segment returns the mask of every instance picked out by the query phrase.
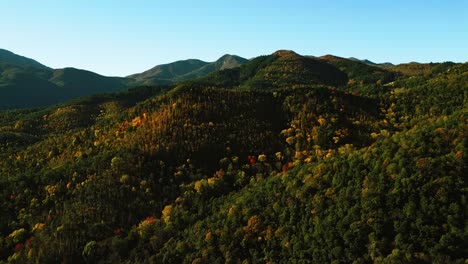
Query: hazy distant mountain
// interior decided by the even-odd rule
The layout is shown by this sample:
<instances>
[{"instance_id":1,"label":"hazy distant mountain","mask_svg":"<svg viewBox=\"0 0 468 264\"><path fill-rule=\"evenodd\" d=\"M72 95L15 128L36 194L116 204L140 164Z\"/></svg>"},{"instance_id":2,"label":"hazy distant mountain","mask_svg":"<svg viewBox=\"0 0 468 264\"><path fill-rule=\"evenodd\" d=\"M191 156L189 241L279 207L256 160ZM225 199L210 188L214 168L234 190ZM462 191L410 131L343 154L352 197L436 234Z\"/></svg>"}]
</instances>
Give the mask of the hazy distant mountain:
<instances>
[{"instance_id":1,"label":"hazy distant mountain","mask_svg":"<svg viewBox=\"0 0 468 264\"><path fill-rule=\"evenodd\" d=\"M158 65L144 72L138 74L134 74L127 77L134 79L138 84L151 85L159 84L164 83L171 83L176 77L184 75L192 72L210 63L195 59L190 59L186 60L182 60L171 63L166 64Z\"/></svg>"},{"instance_id":2,"label":"hazy distant mountain","mask_svg":"<svg viewBox=\"0 0 468 264\"><path fill-rule=\"evenodd\" d=\"M125 78L111 77L106 77L87 71L70 68L54 70L42 70L29 67L24 67L0 63L0 109L9 108L19 108L45 106L62 102L74 98L98 93L113 92L119 91L125 89L127 81Z\"/></svg>"},{"instance_id":3,"label":"hazy distant mountain","mask_svg":"<svg viewBox=\"0 0 468 264\"><path fill-rule=\"evenodd\" d=\"M66 90L70 96L81 96L96 93L114 92L122 90L126 88L127 79L119 77L106 77L89 71L72 68L65 68L63 69L58 69L53 71L53 74L49 81Z\"/></svg>"},{"instance_id":4,"label":"hazy distant mountain","mask_svg":"<svg viewBox=\"0 0 468 264\"><path fill-rule=\"evenodd\" d=\"M225 55L216 61L210 63L195 59L184 60L158 66L139 74L132 75L128 77L107 77L89 71L72 68L52 69L32 59L18 55L6 50L0 49L0 109L33 107L44 106L58 103L74 98L93 94L119 91L133 86L144 85L153 85L168 84L201 77L218 70L235 68L249 61L233 55Z\"/></svg>"},{"instance_id":5,"label":"hazy distant mountain","mask_svg":"<svg viewBox=\"0 0 468 264\"><path fill-rule=\"evenodd\" d=\"M216 67L216 70L230 69L233 68L238 67L249 62L249 60L235 55L226 54L213 63Z\"/></svg>"},{"instance_id":6,"label":"hazy distant mountain","mask_svg":"<svg viewBox=\"0 0 468 264\"><path fill-rule=\"evenodd\" d=\"M130 78L134 79L136 84L143 85L152 85L172 83L193 79L205 76L217 70L233 68L238 67L248 62L248 59L233 55L224 55L216 61L210 63L195 59L183 60L167 64L159 65L145 72L128 76Z\"/></svg>"},{"instance_id":7,"label":"hazy distant mountain","mask_svg":"<svg viewBox=\"0 0 468 264\"><path fill-rule=\"evenodd\" d=\"M102 76L88 71L71 68L59 69L54 70L43 65L32 59L20 56L5 50L0 50L0 109L11 108L20 108L44 106L58 103L78 97L99 93L120 91L126 88L129 83L129 79L123 78Z\"/></svg>"},{"instance_id":8,"label":"hazy distant mountain","mask_svg":"<svg viewBox=\"0 0 468 264\"><path fill-rule=\"evenodd\" d=\"M47 80L53 75L52 70L21 66L14 65L0 62L0 109L11 108L18 108L42 106L48 105L64 101L66 98L60 88Z\"/></svg>"},{"instance_id":9,"label":"hazy distant mountain","mask_svg":"<svg viewBox=\"0 0 468 264\"><path fill-rule=\"evenodd\" d=\"M365 59L362 60L357 58L351 57L350 56L349 60L357 61L373 66L391 66L395 65L389 62L380 63L376 63L369 60Z\"/></svg>"},{"instance_id":10,"label":"hazy distant mountain","mask_svg":"<svg viewBox=\"0 0 468 264\"><path fill-rule=\"evenodd\" d=\"M32 67L40 69L50 69L50 68L32 59L18 55L10 51L4 49L0 49L0 62L2 62L15 65L20 66Z\"/></svg>"},{"instance_id":11,"label":"hazy distant mountain","mask_svg":"<svg viewBox=\"0 0 468 264\"><path fill-rule=\"evenodd\" d=\"M180 81L194 79L205 76L217 70L230 69L238 67L250 61L249 60L235 55L226 54L220 58L216 61L208 64L198 69L191 72L175 78L176 81Z\"/></svg>"}]
</instances>

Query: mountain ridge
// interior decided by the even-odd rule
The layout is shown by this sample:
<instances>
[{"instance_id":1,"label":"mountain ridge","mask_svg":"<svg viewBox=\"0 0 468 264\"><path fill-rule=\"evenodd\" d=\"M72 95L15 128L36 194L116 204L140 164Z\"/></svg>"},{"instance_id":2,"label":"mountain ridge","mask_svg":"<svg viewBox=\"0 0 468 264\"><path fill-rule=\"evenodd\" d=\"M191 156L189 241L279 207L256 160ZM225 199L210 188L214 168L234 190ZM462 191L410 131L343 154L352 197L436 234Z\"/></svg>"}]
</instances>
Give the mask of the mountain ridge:
<instances>
[{"instance_id":1,"label":"mountain ridge","mask_svg":"<svg viewBox=\"0 0 468 264\"><path fill-rule=\"evenodd\" d=\"M126 77L108 77L85 70L70 67L61 69L51 69L31 59L20 56L8 51L3 50L3 54L9 54L15 58L17 64L11 64L12 59L0 60L0 109L38 107L59 103L82 96L86 96L94 94L121 91L132 87L168 85L189 82L202 84L209 83L213 85L233 87L240 86L251 89L268 89L279 88L289 85L301 86L318 84L336 86L347 86L351 91L356 83L360 83L369 85L390 83L400 75L417 73L421 75L425 75L440 71L449 67L451 63L433 64L406 64L390 66L385 66L368 61L351 58L347 59L331 55L325 55L320 57L310 56L302 56L291 50L279 50L269 55L261 56L248 60L239 56L226 54L213 62L207 62L196 59L181 60L171 63L158 65L144 72L130 75ZM375 91L375 86L368 89ZM36 99L30 98L33 94Z\"/></svg>"},{"instance_id":2,"label":"mountain ridge","mask_svg":"<svg viewBox=\"0 0 468 264\"><path fill-rule=\"evenodd\" d=\"M19 55L7 50L3 49L0 48L0 62L3 62L19 66L27 66L36 68L41 69L52 69L40 63L35 60Z\"/></svg>"},{"instance_id":3,"label":"mountain ridge","mask_svg":"<svg viewBox=\"0 0 468 264\"><path fill-rule=\"evenodd\" d=\"M141 73L123 77L108 77L87 70L70 67L58 69L52 69L39 63L34 60L18 55L6 50L1 50L0 65L0 109L38 107L59 103L82 96L86 96L99 93L104 93L121 91L132 87L144 85L160 85L171 84L202 77L217 70L235 68L249 61L239 56L226 54L213 62L206 62L196 59L181 60L171 63L159 65Z\"/></svg>"},{"instance_id":4,"label":"mountain ridge","mask_svg":"<svg viewBox=\"0 0 468 264\"><path fill-rule=\"evenodd\" d=\"M237 67L248 62L248 60L236 55L225 54L217 60L213 62L207 62L196 59L180 60L175 62L159 65L141 73L134 74L127 76L136 80L135 84L143 85L147 85L163 83L173 83L202 77L217 70L226 69Z\"/></svg>"}]
</instances>

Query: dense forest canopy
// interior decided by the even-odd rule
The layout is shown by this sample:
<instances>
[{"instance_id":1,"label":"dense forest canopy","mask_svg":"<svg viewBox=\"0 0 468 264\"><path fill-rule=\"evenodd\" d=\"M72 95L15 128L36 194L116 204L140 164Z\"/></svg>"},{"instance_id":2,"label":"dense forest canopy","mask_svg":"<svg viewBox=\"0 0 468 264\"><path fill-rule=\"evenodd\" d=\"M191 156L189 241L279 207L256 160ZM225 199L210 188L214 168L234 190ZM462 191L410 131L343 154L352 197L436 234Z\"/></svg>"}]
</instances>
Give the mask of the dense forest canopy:
<instances>
[{"instance_id":1,"label":"dense forest canopy","mask_svg":"<svg viewBox=\"0 0 468 264\"><path fill-rule=\"evenodd\" d=\"M466 263L468 256L467 174L468 128L468 64L443 63L382 66L331 56L317 58L305 57L290 51L278 51L271 55L258 57L238 67L226 67L199 78L173 84L135 87L124 92L91 96L46 108L0 111L0 262L23 263L382 263Z\"/></svg>"}]
</instances>

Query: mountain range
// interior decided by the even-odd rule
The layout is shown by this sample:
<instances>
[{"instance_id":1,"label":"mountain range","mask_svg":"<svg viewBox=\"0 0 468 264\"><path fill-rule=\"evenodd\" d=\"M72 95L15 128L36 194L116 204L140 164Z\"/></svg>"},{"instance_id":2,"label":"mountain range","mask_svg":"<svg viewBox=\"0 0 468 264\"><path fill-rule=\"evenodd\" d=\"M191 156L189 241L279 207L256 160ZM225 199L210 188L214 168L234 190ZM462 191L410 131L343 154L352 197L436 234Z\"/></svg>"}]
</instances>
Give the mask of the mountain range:
<instances>
[{"instance_id":1,"label":"mountain range","mask_svg":"<svg viewBox=\"0 0 468 264\"><path fill-rule=\"evenodd\" d=\"M313 79L315 83L332 84L342 84L347 77L366 76L367 80L358 80L366 82L374 82L379 79L385 80L391 78L388 68L393 66L389 64L378 64L365 60L360 60L353 58L348 59L332 56L315 57L298 55L293 52L280 51L268 56L261 56L250 60L234 55L227 54L212 63L194 59L183 60L156 66L144 72L124 77L107 77L88 71L74 68L52 69L32 59L18 55L6 50L0 49L0 109L26 108L46 106L61 103L71 99L94 94L122 91L132 87L175 84L204 77L221 70L221 75L231 74L237 76L236 84L249 80L246 85L262 86L271 86L274 78L278 82L290 83L287 78L297 81L301 79L304 84ZM288 71L294 74L287 76L277 76L273 69L280 65L286 68L290 67ZM252 73L257 68L263 70L253 77ZM220 78L225 82L226 78L216 75L207 78ZM251 61L250 65L242 69L239 67ZM297 72L296 66L305 71ZM277 57L284 57L276 62ZM369 71L364 76L362 71ZM273 65L267 65L270 61ZM381 77L384 73L387 77Z\"/></svg>"},{"instance_id":2,"label":"mountain range","mask_svg":"<svg viewBox=\"0 0 468 264\"><path fill-rule=\"evenodd\" d=\"M83 94L113 90L123 91L86 96L55 105L31 109L0 110L0 263L465 263L468 243L467 213L468 203L467 181L468 147L467 103L468 63L407 64L384 66L328 55L320 57L303 56L289 50L279 51L245 61L229 55L214 63L191 60L158 66L140 75L122 78L110 78L71 68L57 70L29 65L2 64L2 80L25 90L32 84L38 94L60 92L65 89L75 92L62 100Z\"/></svg>"},{"instance_id":3,"label":"mountain range","mask_svg":"<svg viewBox=\"0 0 468 264\"><path fill-rule=\"evenodd\" d=\"M249 60L233 55L225 55L214 62L207 62L191 59L157 66L145 72L125 77L107 77L88 71L74 68L52 69L34 60L18 55L6 50L0 50L0 109L23 108L46 106L63 102L75 98L94 94L121 91L131 87L145 85L170 84L204 76L216 70L238 67Z\"/></svg>"},{"instance_id":4,"label":"mountain range","mask_svg":"<svg viewBox=\"0 0 468 264\"><path fill-rule=\"evenodd\" d=\"M127 76L130 78L135 80L134 84L143 85L168 84L202 77L214 71L238 67L248 62L248 60L238 56L226 54L217 60L217 61L209 63L201 60L193 59L178 61L172 63L159 65L142 73Z\"/></svg>"}]
</instances>

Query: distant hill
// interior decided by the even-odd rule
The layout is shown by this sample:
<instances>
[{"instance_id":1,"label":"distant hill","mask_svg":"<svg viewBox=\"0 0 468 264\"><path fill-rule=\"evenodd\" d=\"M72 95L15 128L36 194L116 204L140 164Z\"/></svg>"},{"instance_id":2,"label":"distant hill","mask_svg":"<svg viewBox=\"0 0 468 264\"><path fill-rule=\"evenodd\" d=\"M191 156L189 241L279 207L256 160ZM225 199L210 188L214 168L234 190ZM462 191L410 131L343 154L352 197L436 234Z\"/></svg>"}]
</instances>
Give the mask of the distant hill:
<instances>
[{"instance_id":1,"label":"distant hill","mask_svg":"<svg viewBox=\"0 0 468 264\"><path fill-rule=\"evenodd\" d=\"M21 66L32 67L40 69L50 69L50 68L32 59L21 56L14 53L10 51L4 49L0 49L0 62L2 62L14 65Z\"/></svg>"},{"instance_id":2,"label":"distant hill","mask_svg":"<svg viewBox=\"0 0 468 264\"><path fill-rule=\"evenodd\" d=\"M390 69L393 71L400 73L407 76L426 76L443 72L448 70L452 66L456 64L452 62L434 63L428 63L424 64L415 62L409 62L411 63L406 63L392 66Z\"/></svg>"},{"instance_id":3,"label":"distant hill","mask_svg":"<svg viewBox=\"0 0 468 264\"><path fill-rule=\"evenodd\" d=\"M217 70L228 69L238 67L248 62L248 60L238 56L228 54L223 56L216 61L210 63L195 59L183 60L167 64L159 65L145 72L128 76L130 78L134 79L136 85L152 85L173 83L188 80L194 79L205 76Z\"/></svg>"},{"instance_id":4,"label":"distant hill","mask_svg":"<svg viewBox=\"0 0 468 264\"><path fill-rule=\"evenodd\" d=\"M54 70L40 64L31 59L15 55L12 56L8 55L5 60L0 60L0 109L23 108L37 107L60 103L74 98L93 94L119 91L127 88L130 82L128 79L116 77L106 77L88 71L71 68L59 69ZM1 54L9 54L7 51Z\"/></svg>"},{"instance_id":5,"label":"distant hill","mask_svg":"<svg viewBox=\"0 0 468 264\"><path fill-rule=\"evenodd\" d=\"M129 81L125 78L117 77L106 77L89 71L72 68L65 68L63 69L58 69L53 71L53 75L49 80L50 82L67 91L69 96L75 97L97 93L103 93L119 91L124 89L128 86L125 84Z\"/></svg>"},{"instance_id":6,"label":"distant hill","mask_svg":"<svg viewBox=\"0 0 468 264\"><path fill-rule=\"evenodd\" d=\"M58 86L48 81L48 79L52 77L53 73L52 70L13 65L0 62L0 109L11 108L19 108L43 106L57 103L66 100L67 98Z\"/></svg>"},{"instance_id":7,"label":"distant hill","mask_svg":"<svg viewBox=\"0 0 468 264\"><path fill-rule=\"evenodd\" d=\"M359 82L363 84L375 84L378 82L382 84L387 83L394 80L396 74L374 63L367 60L360 60L353 58L347 59L336 56L330 55L326 55L319 58L333 65L334 65L344 72L346 72L352 84L354 82Z\"/></svg>"},{"instance_id":8,"label":"distant hill","mask_svg":"<svg viewBox=\"0 0 468 264\"><path fill-rule=\"evenodd\" d=\"M248 62L248 60L234 55L225 55L216 61L210 63L195 59L184 60L157 66L145 72L125 77L107 77L88 71L74 68L52 69L32 59L21 56L0 48L0 109L37 107L60 103L75 98L94 94L120 91L131 87L143 85L158 85L169 84L199 78L218 70L234 68Z\"/></svg>"},{"instance_id":9,"label":"distant hill","mask_svg":"<svg viewBox=\"0 0 468 264\"><path fill-rule=\"evenodd\" d=\"M391 66L395 65L389 62L380 63L376 63L369 60L365 59L362 60L357 58L351 57L350 56L349 60L357 61L373 66Z\"/></svg>"},{"instance_id":10,"label":"distant hill","mask_svg":"<svg viewBox=\"0 0 468 264\"><path fill-rule=\"evenodd\" d=\"M127 77L134 79L138 84L147 85L152 85L166 83L171 83L176 77L191 73L192 72L201 68L210 63L195 59L190 59L186 60L182 60L171 63L156 66L144 72L138 74L134 74Z\"/></svg>"},{"instance_id":11,"label":"distant hill","mask_svg":"<svg viewBox=\"0 0 468 264\"><path fill-rule=\"evenodd\" d=\"M288 83L307 85L314 84L337 85L342 85L346 84L347 80L346 74L334 66L317 59L304 57L292 51L284 50L279 50L271 55L278 58L276 60L262 70L257 73L253 80L254 82L259 79L276 86L281 86L288 85Z\"/></svg>"},{"instance_id":12,"label":"distant hill","mask_svg":"<svg viewBox=\"0 0 468 264\"><path fill-rule=\"evenodd\" d=\"M268 89L281 88L287 86L299 86L319 84L337 86L346 84L348 79L347 75L335 66L324 61L310 57L302 56L292 51L280 50L270 55L257 57L239 68L220 70L201 79L197 82L214 84L220 86L241 86L253 89Z\"/></svg>"},{"instance_id":13,"label":"distant hill","mask_svg":"<svg viewBox=\"0 0 468 264\"><path fill-rule=\"evenodd\" d=\"M199 78L207 75L218 70L230 69L238 67L249 62L249 60L238 56L228 54L223 56L216 61L208 64L198 69L191 72L175 78L175 80L179 81L188 80Z\"/></svg>"},{"instance_id":14,"label":"distant hill","mask_svg":"<svg viewBox=\"0 0 468 264\"><path fill-rule=\"evenodd\" d=\"M26 108L46 106L59 103L79 97L100 93L114 92L123 90L129 87L132 83L130 79L117 77L107 77L89 71L72 68L56 69L52 69L32 59L21 56L7 50L0 49L0 109L22 108Z\"/></svg>"},{"instance_id":15,"label":"distant hill","mask_svg":"<svg viewBox=\"0 0 468 264\"><path fill-rule=\"evenodd\" d=\"M89 71L72 68L56 69L51 69L34 60L0 49L0 109L23 108L46 106L59 103L79 97L102 93L121 91L132 87L168 85L184 83L202 86L215 86L227 88L240 87L246 89L254 89L263 90L320 85L339 87L347 91L362 92L368 95L383 92L383 85L390 84L401 76L431 75L446 71L453 63L440 63L422 64L414 63L394 65L388 63L378 64L368 60L361 60L354 58L343 58L331 55L319 57L299 55L293 51L285 50L280 50L270 55L257 57L250 60L234 55L227 54L212 63L196 59L183 60L156 66L144 72L124 77L107 77Z\"/></svg>"}]
</instances>

